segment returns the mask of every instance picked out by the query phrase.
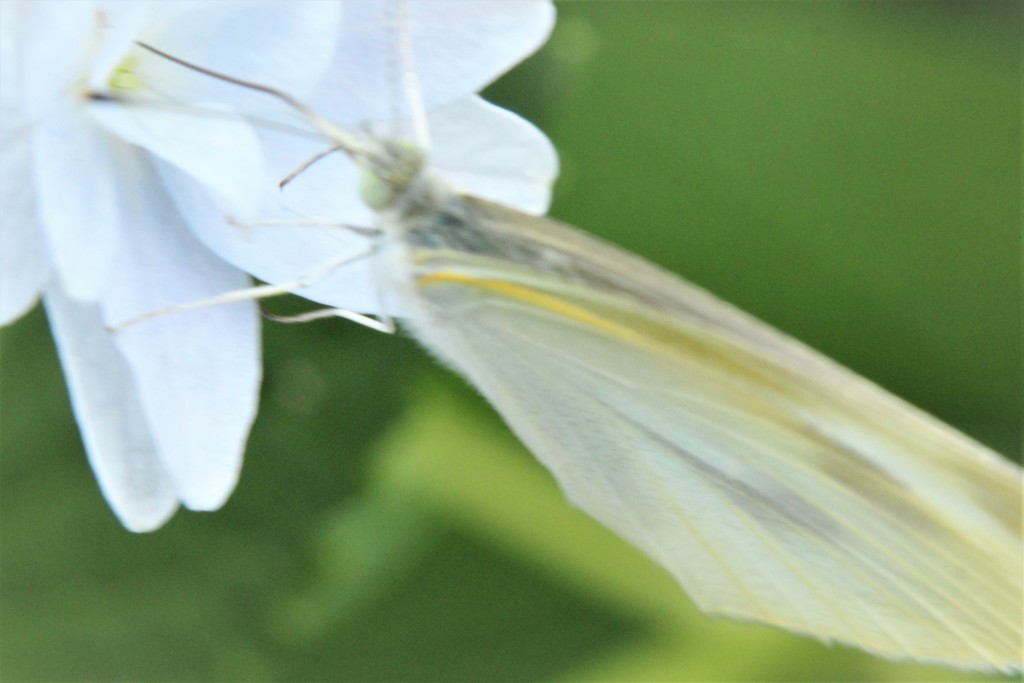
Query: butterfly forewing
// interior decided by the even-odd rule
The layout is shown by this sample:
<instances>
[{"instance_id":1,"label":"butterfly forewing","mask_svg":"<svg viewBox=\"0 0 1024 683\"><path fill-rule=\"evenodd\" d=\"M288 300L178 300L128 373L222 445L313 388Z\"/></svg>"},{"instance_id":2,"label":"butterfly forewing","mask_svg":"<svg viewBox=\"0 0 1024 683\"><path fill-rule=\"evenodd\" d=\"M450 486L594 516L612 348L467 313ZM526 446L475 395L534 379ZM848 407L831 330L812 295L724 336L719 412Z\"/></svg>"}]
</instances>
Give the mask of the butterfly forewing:
<instances>
[{"instance_id":1,"label":"butterfly forewing","mask_svg":"<svg viewBox=\"0 0 1024 683\"><path fill-rule=\"evenodd\" d=\"M702 609L855 645L884 656L1003 670L1020 666L1022 636L1020 479L1017 469L987 449L793 340L652 265L562 225L454 193L433 210L402 216L405 269L414 275L406 294L413 301L412 329L425 344L477 386L554 475L570 500L653 556L676 577Z\"/></svg>"}]
</instances>

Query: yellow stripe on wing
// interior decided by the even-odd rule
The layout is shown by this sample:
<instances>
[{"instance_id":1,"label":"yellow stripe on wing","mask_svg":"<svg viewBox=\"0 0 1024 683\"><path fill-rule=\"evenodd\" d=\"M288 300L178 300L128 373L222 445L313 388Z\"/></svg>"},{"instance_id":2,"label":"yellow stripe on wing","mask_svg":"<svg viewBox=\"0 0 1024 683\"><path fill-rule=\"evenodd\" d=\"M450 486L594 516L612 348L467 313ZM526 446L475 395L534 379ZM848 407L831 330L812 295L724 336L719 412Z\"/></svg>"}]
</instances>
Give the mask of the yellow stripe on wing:
<instances>
[{"instance_id":1,"label":"yellow stripe on wing","mask_svg":"<svg viewBox=\"0 0 1024 683\"><path fill-rule=\"evenodd\" d=\"M523 303L540 311L546 311L567 320L576 322L592 330L607 334L628 344L665 356L671 356L691 363L700 358L706 366L716 366L738 378L743 377L756 385L770 386L781 394L791 395L788 373L780 379L778 369L767 367L754 351L701 335L697 330L667 324L667 318L644 315L643 304L633 310L622 305L602 304L588 301L588 306L573 304L569 298L545 293L531 286L499 279L483 278L456 271L435 271L417 278L417 283L424 288L433 285L455 284L488 291L507 299Z\"/></svg>"},{"instance_id":2,"label":"yellow stripe on wing","mask_svg":"<svg viewBox=\"0 0 1024 683\"><path fill-rule=\"evenodd\" d=\"M532 288L502 280L484 279L461 273L447 271L437 271L419 278L418 283L423 286L454 283L491 291L513 300L521 301L534 307L592 327L635 343L650 347L651 340L627 327L610 321L583 308L556 297L542 293Z\"/></svg>"}]
</instances>

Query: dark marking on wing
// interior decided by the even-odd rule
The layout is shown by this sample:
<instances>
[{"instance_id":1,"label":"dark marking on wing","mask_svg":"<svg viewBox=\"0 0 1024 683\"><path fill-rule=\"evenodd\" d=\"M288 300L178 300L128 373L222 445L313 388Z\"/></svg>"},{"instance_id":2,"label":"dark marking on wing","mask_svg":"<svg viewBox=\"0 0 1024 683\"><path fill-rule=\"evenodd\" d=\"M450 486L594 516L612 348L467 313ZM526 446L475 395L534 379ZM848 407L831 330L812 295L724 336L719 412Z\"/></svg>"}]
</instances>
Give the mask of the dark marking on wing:
<instances>
[{"instance_id":1,"label":"dark marking on wing","mask_svg":"<svg viewBox=\"0 0 1024 683\"><path fill-rule=\"evenodd\" d=\"M819 537L835 543L837 535L843 534L842 528L828 515L812 503L766 479L758 484L759 488L710 465L705 461L664 438L661 434L638 422L611 403L595 395L595 399L620 416L648 438L662 445L666 451L678 454L690 469L698 471L711 482L739 508L770 528L781 520L794 527L810 532ZM765 493L763 488L774 488L771 495Z\"/></svg>"}]
</instances>

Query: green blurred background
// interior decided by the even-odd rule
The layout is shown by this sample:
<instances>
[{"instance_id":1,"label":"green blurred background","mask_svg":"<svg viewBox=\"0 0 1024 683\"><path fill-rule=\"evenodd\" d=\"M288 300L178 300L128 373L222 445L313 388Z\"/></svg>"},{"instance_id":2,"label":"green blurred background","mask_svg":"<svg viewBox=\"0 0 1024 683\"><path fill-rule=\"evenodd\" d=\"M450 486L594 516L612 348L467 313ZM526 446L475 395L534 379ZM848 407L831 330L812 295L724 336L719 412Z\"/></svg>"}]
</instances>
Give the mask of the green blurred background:
<instances>
[{"instance_id":1,"label":"green blurred background","mask_svg":"<svg viewBox=\"0 0 1024 683\"><path fill-rule=\"evenodd\" d=\"M389 338L344 322L267 327L264 397L238 489L220 513L180 513L160 532L136 536L123 530L106 507L86 463L43 316L37 311L2 334L0 498L0 674L5 681L304 681L835 680L890 681L968 679L966 674L890 662L766 629L703 618L661 570L563 502L552 482L481 399L404 338ZM646 255L825 352L1016 460L1021 454L1020 154L1021 4L962 2L567 2L549 45L492 89L491 98L525 115L553 138L564 164L552 214Z\"/></svg>"}]
</instances>

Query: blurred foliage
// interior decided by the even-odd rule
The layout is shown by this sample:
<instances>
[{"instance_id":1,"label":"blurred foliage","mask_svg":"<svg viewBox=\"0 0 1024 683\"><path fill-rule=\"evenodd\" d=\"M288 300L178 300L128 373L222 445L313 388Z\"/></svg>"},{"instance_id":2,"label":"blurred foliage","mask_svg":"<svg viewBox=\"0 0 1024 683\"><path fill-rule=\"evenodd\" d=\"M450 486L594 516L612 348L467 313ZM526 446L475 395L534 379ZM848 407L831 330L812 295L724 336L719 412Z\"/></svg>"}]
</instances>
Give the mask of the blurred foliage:
<instances>
[{"instance_id":1,"label":"blurred foliage","mask_svg":"<svg viewBox=\"0 0 1024 683\"><path fill-rule=\"evenodd\" d=\"M352 681L705 680L968 680L967 674L890 662L763 628L703 618L664 572L564 502L552 481L470 389L431 364L411 343L339 322L267 327L264 400L237 492L216 514L180 513L160 532L140 536L124 532L107 509L87 467L43 316L37 312L3 332L0 449L0 675L10 681L317 680ZM553 215L642 253L782 328L1014 458L1020 458L1020 160L1021 4L1014 2L566 2L554 38L539 54L493 87L491 97L529 117L554 139L564 163Z\"/></svg>"}]
</instances>

